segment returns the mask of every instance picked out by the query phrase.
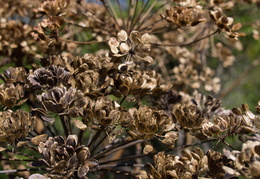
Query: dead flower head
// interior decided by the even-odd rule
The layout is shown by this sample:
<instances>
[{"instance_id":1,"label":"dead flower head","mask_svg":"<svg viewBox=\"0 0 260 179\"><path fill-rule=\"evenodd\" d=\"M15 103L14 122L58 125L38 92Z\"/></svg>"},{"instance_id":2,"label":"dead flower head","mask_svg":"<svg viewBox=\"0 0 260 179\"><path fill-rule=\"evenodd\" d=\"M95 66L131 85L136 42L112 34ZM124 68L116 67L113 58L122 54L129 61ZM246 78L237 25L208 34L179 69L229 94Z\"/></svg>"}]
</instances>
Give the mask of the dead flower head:
<instances>
[{"instance_id":1,"label":"dead flower head","mask_svg":"<svg viewBox=\"0 0 260 179\"><path fill-rule=\"evenodd\" d=\"M228 37L233 38L237 40L239 36L246 36L244 35L246 34L237 32L242 26L240 23L235 24L231 27L229 27L233 24L234 20L232 17L228 17L222 14L222 12L218 10L213 10L209 12L210 14L211 19L214 21L217 26L219 30L224 30L228 36Z\"/></svg>"},{"instance_id":2,"label":"dead flower head","mask_svg":"<svg viewBox=\"0 0 260 179\"><path fill-rule=\"evenodd\" d=\"M38 147L39 153L43 156L43 160L38 165L44 165L48 167L51 171L50 173L45 175L45 177L58 178L87 178L86 175L89 171L94 171L98 166L98 161L90 158L90 152L89 148L83 145L79 145L77 135L70 135L65 139L61 136L57 136L53 138L51 136L45 143L41 142Z\"/></svg>"},{"instance_id":3,"label":"dead flower head","mask_svg":"<svg viewBox=\"0 0 260 179\"><path fill-rule=\"evenodd\" d=\"M61 115L67 115L76 116L80 113L81 109L85 104L85 98L83 97L83 93L76 89L71 87L72 88L67 89L66 87L55 87L42 94L37 96L38 99L42 104L45 110L47 110L51 112L58 113Z\"/></svg>"},{"instance_id":4,"label":"dead flower head","mask_svg":"<svg viewBox=\"0 0 260 179\"><path fill-rule=\"evenodd\" d=\"M110 38L108 43L112 52L114 56L119 57L128 55L127 56L127 61L132 61L132 57L140 59L150 64L153 60L152 57L145 55L145 52L149 52L150 50L150 36L148 33L142 34L140 32L136 31L131 31L129 37L126 31L122 30L117 33L117 38L113 37Z\"/></svg>"},{"instance_id":5,"label":"dead flower head","mask_svg":"<svg viewBox=\"0 0 260 179\"><path fill-rule=\"evenodd\" d=\"M206 20L205 18L201 18L199 13L197 12L196 8L185 7L181 6L173 6L168 10L166 10L166 15L162 15L163 19L165 19L167 22L175 24L177 27L190 26L195 26L199 24L199 23L206 22Z\"/></svg>"},{"instance_id":6,"label":"dead flower head","mask_svg":"<svg viewBox=\"0 0 260 179\"><path fill-rule=\"evenodd\" d=\"M0 103L4 105L6 107L10 109L14 107L14 106L18 106L22 104L26 101L26 99L22 99L24 96L24 91L23 87L19 84L15 85L12 83L9 83L5 84L1 84L0 87Z\"/></svg>"},{"instance_id":7,"label":"dead flower head","mask_svg":"<svg viewBox=\"0 0 260 179\"><path fill-rule=\"evenodd\" d=\"M31 73L27 78L31 84L33 89L45 89L45 88L49 89L53 87L59 86L62 84L67 85L68 81L70 77L70 73L63 68L61 67L54 66L50 66L50 67L43 68L39 68L32 72Z\"/></svg>"},{"instance_id":8,"label":"dead flower head","mask_svg":"<svg viewBox=\"0 0 260 179\"><path fill-rule=\"evenodd\" d=\"M0 142L14 143L16 140L22 137L26 137L27 136L29 132L33 130L35 124L31 117L29 113L21 110L20 109L16 111L9 110L0 112Z\"/></svg>"}]
</instances>

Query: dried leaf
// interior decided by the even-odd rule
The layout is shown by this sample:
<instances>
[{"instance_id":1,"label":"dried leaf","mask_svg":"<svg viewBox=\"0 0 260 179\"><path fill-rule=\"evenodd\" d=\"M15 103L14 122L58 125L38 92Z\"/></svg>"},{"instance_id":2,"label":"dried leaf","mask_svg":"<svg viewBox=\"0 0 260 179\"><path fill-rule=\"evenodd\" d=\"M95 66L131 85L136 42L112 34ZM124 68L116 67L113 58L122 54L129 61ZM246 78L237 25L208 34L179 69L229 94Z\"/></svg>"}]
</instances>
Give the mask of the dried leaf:
<instances>
[{"instance_id":1,"label":"dried leaf","mask_svg":"<svg viewBox=\"0 0 260 179\"><path fill-rule=\"evenodd\" d=\"M39 145L40 142L45 142L47 140L48 136L47 134L41 134L43 135L39 135L37 136L32 138L31 141L34 145Z\"/></svg>"},{"instance_id":2,"label":"dried leaf","mask_svg":"<svg viewBox=\"0 0 260 179\"><path fill-rule=\"evenodd\" d=\"M75 126L79 129L81 130L85 130L88 126L86 125L81 121L77 119L76 119L73 121Z\"/></svg>"},{"instance_id":3,"label":"dried leaf","mask_svg":"<svg viewBox=\"0 0 260 179\"><path fill-rule=\"evenodd\" d=\"M233 25L231 29L234 31L237 31L241 29L242 25L241 23L237 23Z\"/></svg>"},{"instance_id":4,"label":"dried leaf","mask_svg":"<svg viewBox=\"0 0 260 179\"><path fill-rule=\"evenodd\" d=\"M17 143L17 147L21 147L28 146L29 142L30 141L20 141Z\"/></svg>"},{"instance_id":5,"label":"dried leaf","mask_svg":"<svg viewBox=\"0 0 260 179\"><path fill-rule=\"evenodd\" d=\"M149 145L145 145L144 150L143 148L143 153L146 154L151 153L153 150L153 146Z\"/></svg>"}]
</instances>

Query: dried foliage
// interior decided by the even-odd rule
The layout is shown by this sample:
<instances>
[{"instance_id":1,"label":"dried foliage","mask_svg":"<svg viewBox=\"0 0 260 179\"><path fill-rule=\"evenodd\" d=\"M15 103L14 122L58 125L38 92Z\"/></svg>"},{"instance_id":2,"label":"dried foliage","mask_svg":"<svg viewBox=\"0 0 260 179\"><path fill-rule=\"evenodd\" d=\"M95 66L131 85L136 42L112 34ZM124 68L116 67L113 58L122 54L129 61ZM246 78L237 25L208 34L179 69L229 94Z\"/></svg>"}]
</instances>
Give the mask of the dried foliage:
<instances>
[{"instance_id":1,"label":"dried foliage","mask_svg":"<svg viewBox=\"0 0 260 179\"><path fill-rule=\"evenodd\" d=\"M52 178L115 178L119 175L125 177L143 179L162 179L173 178L180 179L203 178L260 178L260 103L256 108L255 115L246 103L229 110L222 106L222 101L218 97L222 93L220 72L232 67L236 60L234 50L243 50L241 39L246 35L241 29L243 24L230 15L239 6L259 7L259 1L212 0L208 1L200 0L133 0L125 1L101 0L95 3L84 1L61 0L11 1L0 1L0 66L2 70L0 89L0 158L2 169L0 173L6 173L6 177L35 179ZM243 143L241 148L234 146L230 138L238 137ZM256 22L253 27L253 38L259 39ZM217 68L212 67L210 60L214 60ZM257 60L253 65L260 64Z\"/></svg>"}]
</instances>

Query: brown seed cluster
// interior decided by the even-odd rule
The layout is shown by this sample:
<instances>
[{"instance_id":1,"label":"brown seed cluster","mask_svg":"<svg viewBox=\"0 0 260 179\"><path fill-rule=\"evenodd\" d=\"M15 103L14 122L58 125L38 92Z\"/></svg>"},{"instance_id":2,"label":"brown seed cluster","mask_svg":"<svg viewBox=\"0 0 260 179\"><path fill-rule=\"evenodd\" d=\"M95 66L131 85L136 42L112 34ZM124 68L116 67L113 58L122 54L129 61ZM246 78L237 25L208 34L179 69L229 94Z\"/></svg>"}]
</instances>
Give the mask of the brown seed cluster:
<instances>
[{"instance_id":1,"label":"brown seed cluster","mask_svg":"<svg viewBox=\"0 0 260 179\"><path fill-rule=\"evenodd\" d=\"M98 161L89 159L90 153L88 147L78 144L78 139L76 135L69 135L66 140L61 136L57 136L53 138L48 138L47 142L41 142L38 147L39 153L43 156L43 160L41 161L41 165L47 166L52 172L44 177L57 178L64 178L62 177L71 178L87 178L86 175L89 171L96 170L98 167Z\"/></svg>"},{"instance_id":2,"label":"brown seed cluster","mask_svg":"<svg viewBox=\"0 0 260 179\"><path fill-rule=\"evenodd\" d=\"M5 111L1 111L0 114L0 141L3 142L12 143L19 139L20 138L28 135L29 132L32 131L35 125L35 123L33 119L28 112L20 110L15 111L9 110Z\"/></svg>"},{"instance_id":3,"label":"brown seed cluster","mask_svg":"<svg viewBox=\"0 0 260 179\"><path fill-rule=\"evenodd\" d=\"M237 31L243 26L239 23L235 24L230 28L230 26L233 24L234 20L232 17L228 17L222 14L220 11L216 10L217 11L210 11L210 16L211 18L215 23L220 30L224 30L230 38L234 38L236 39L240 36L244 36L245 34L243 33L239 33L235 31Z\"/></svg>"},{"instance_id":4,"label":"brown seed cluster","mask_svg":"<svg viewBox=\"0 0 260 179\"><path fill-rule=\"evenodd\" d=\"M166 16L162 18L165 18L165 20L171 23L173 23L177 26L179 27L188 26L194 26L198 25L198 24L206 21L206 19L205 18L201 18L200 15L195 11L197 10L192 8L180 6L174 6L167 10L166 12Z\"/></svg>"}]
</instances>

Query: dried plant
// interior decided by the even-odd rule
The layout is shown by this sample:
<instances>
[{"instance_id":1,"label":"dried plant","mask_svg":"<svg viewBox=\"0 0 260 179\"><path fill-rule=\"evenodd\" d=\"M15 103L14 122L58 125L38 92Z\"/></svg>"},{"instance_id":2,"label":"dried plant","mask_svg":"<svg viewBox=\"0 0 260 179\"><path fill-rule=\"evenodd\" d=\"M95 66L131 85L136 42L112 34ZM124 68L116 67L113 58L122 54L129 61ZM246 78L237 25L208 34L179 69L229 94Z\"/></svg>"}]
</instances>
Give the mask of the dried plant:
<instances>
[{"instance_id":1,"label":"dried plant","mask_svg":"<svg viewBox=\"0 0 260 179\"><path fill-rule=\"evenodd\" d=\"M231 17L233 12L240 6L250 6L258 9L259 1L212 0L208 1L184 0L133 0L125 1L102 0L95 2L64 0L40 0L31 2L25 0L0 2L0 66L2 71L0 89L0 149L1 173L10 178L27 178L32 179L55 178L114 178L161 179L174 178L178 179L205 178L259 178L260 156L260 103L256 108L255 115L246 103L229 109L222 106L222 94L226 94L221 87L221 72L232 67L237 61L235 50L243 50L241 38L247 34L243 32L243 22L235 22L240 17ZM259 23L254 23L252 37L259 40ZM244 143L240 146L233 144L230 139L236 137ZM258 58L251 66L255 67L260 63Z\"/></svg>"}]
</instances>

